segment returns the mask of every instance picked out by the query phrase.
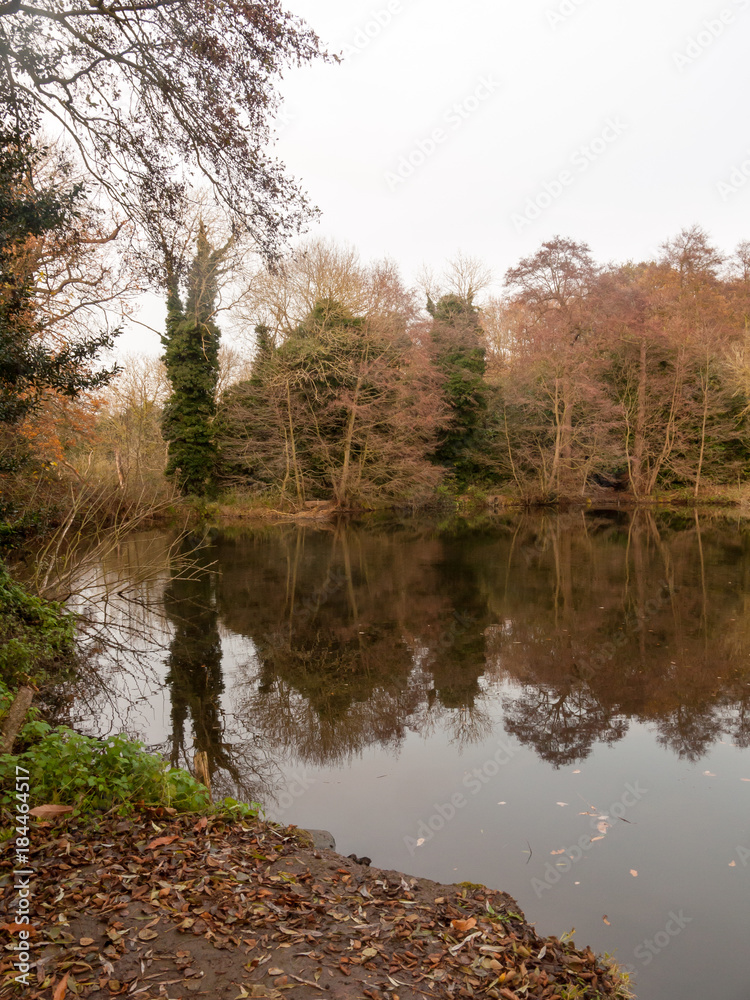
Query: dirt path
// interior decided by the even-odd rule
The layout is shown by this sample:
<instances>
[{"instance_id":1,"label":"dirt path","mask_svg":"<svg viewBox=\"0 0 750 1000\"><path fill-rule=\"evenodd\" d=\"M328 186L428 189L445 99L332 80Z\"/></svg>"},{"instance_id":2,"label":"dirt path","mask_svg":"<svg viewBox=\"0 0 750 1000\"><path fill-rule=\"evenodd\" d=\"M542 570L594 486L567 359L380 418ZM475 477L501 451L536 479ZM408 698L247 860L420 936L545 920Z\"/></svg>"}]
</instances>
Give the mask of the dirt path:
<instances>
[{"instance_id":1,"label":"dirt path","mask_svg":"<svg viewBox=\"0 0 750 1000\"><path fill-rule=\"evenodd\" d=\"M170 816L160 810L132 819L72 820L34 824L31 857L33 931L29 986L14 985L13 952L2 951L0 996L39 1000L113 997L232 1000L248 997L418 1000L425 997L543 998L547 999L616 997L616 983L591 952L537 936L508 895L481 887L445 885L363 866L330 851L317 851L302 831L187 816ZM16 940L12 855L7 841L0 862L0 912L6 942Z\"/></svg>"}]
</instances>

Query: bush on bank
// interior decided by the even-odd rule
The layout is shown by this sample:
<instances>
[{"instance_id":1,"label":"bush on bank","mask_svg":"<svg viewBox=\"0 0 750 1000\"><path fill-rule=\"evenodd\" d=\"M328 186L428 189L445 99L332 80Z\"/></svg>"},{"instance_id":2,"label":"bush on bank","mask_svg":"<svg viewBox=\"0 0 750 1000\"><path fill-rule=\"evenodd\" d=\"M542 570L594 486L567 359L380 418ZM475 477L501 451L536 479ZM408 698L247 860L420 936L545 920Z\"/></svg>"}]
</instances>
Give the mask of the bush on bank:
<instances>
[{"instance_id":1,"label":"bush on bank","mask_svg":"<svg viewBox=\"0 0 750 1000\"><path fill-rule=\"evenodd\" d=\"M18 684L23 677L31 677L36 683L64 665L71 665L75 656L76 618L59 604L35 596L11 577L6 566L0 561L0 677L8 685Z\"/></svg>"}]
</instances>

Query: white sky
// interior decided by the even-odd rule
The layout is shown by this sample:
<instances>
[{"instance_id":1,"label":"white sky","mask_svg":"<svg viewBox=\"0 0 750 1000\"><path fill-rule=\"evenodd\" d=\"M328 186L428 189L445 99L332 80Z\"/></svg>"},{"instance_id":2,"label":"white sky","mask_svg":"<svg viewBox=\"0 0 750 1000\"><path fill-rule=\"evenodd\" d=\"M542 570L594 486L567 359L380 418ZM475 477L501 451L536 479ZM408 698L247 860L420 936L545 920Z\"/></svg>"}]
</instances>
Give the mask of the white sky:
<instances>
[{"instance_id":1,"label":"white sky","mask_svg":"<svg viewBox=\"0 0 750 1000\"><path fill-rule=\"evenodd\" d=\"M588 242L598 261L642 259L685 226L699 222L725 252L750 235L750 118L747 113L750 90L750 0L465 0L460 4L443 0L286 0L285 7L303 17L331 50L351 53L340 65L318 65L288 72L281 86L285 118L274 150L324 213L310 233L355 244L366 259L388 255L397 260L409 282L424 263L437 269L459 250L482 257L493 270L499 291L504 271L555 233ZM122 347L159 351L156 336L126 335ZM420 163L405 181L392 177L410 156ZM441 129L431 154L423 157L418 147ZM538 217L527 223L528 199L539 200ZM731 173L745 161L745 173Z\"/></svg>"}]
</instances>

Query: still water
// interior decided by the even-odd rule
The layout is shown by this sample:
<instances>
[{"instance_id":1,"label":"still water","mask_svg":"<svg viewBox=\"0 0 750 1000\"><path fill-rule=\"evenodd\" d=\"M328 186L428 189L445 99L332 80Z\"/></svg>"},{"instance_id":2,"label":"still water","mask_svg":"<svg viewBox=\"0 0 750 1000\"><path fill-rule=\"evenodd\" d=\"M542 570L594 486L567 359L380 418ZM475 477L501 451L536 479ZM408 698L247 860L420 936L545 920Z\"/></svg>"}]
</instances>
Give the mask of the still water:
<instances>
[{"instance_id":1,"label":"still water","mask_svg":"<svg viewBox=\"0 0 750 1000\"><path fill-rule=\"evenodd\" d=\"M105 654L101 635L91 641L98 684L87 681L73 710L76 723L102 734L125 729L180 764L205 750L218 791L263 802L271 818L333 831L340 852L369 855L375 865L443 881L477 881L511 893L541 933L567 933L629 966L641 1000L749 999L747 940L750 915L750 523L712 513L590 510L435 523L389 520L307 527L226 528L176 546L164 533L140 534L112 555L90 576L91 594L105 582L108 598L95 601L101 628L119 647Z\"/></svg>"}]
</instances>

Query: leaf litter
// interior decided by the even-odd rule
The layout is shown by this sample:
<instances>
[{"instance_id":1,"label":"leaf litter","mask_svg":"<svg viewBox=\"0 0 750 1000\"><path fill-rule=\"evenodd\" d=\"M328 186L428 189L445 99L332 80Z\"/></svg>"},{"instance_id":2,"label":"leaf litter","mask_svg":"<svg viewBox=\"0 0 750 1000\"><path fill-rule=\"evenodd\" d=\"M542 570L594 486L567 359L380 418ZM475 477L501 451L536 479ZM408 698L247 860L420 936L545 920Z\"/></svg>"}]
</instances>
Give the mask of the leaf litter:
<instances>
[{"instance_id":1,"label":"leaf litter","mask_svg":"<svg viewBox=\"0 0 750 1000\"><path fill-rule=\"evenodd\" d=\"M554 998L572 992L583 1000L614 997L621 983L589 948L576 949L571 941L539 937L507 894L472 884L446 885L361 865L332 851L316 850L304 831L259 823L230 823L219 817L172 816L159 808L127 820L108 815L84 819L70 817L34 823L30 853L34 923L31 983L24 991L25 1000L71 1000L75 997L188 1000L192 997L227 1000L264 996L268 1000L300 1000L325 995L334 1000L420 1000L424 997ZM12 926L14 856L7 841L0 856L0 919ZM0 957L0 996L16 973L10 951Z\"/></svg>"}]
</instances>

